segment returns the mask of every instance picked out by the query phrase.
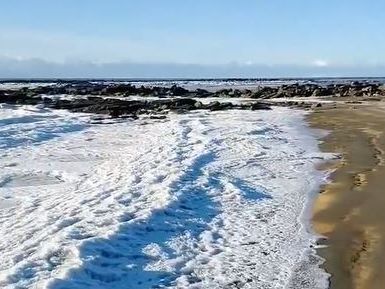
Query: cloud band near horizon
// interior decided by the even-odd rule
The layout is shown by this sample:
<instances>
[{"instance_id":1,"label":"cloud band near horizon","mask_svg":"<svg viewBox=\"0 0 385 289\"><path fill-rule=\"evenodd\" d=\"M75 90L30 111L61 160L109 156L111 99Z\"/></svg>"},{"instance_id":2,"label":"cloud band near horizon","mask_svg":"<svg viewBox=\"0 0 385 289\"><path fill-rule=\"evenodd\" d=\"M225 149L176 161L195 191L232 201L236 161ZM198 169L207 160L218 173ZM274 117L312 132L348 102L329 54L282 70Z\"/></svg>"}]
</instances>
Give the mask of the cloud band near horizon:
<instances>
[{"instance_id":1,"label":"cloud band near horizon","mask_svg":"<svg viewBox=\"0 0 385 289\"><path fill-rule=\"evenodd\" d=\"M253 64L240 64L234 63L218 65L187 64L169 63L151 63L129 62L125 61L117 62L93 63L94 62L55 62L34 58L28 59L0 58L0 78L252 78L307 77L381 77L385 76L385 65L346 66L330 65L320 61L311 65L301 65L277 64L273 65Z\"/></svg>"}]
</instances>

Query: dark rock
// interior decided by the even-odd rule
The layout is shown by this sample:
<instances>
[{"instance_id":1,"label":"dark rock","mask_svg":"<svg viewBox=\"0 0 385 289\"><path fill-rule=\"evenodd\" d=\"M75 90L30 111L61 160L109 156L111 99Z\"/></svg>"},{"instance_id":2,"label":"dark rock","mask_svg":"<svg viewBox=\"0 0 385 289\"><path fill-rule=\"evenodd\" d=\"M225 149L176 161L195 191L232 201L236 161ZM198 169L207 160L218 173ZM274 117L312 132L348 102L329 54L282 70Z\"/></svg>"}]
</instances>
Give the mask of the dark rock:
<instances>
[{"instance_id":1,"label":"dark rock","mask_svg":"<svg viewBox=\"0 0 385 289\"><path fill-rule=\"evenodd\" d=\"M229 97L229 94L230 96L233 92L233 89L221 89L217 91L216 90L215 95L218 97Z\"/></svg>"},{"instance_id":2,"label":"dark rock","mask_svg":"<svg viewBox=\"0 0 385 289\"><path fill-rule=\"evenodd\" d=\"M160 120L165 119L168 117L165 115L150 115L149 119L150 118L151 119L155 119Z\"/></svg>"},{"instance_id":3,"label":"dark rock","mask_svg":"<svg viewBox=\"0 0 385 289\"><path fill-rule=\"evenodd\" d=\"M174 85L170 88L170 95L175 96L184 96L188 94L189 92L188 90L178 86Z\"/></svg>"},{"instance_id":4,"label":"dark rock","mask_svg":"<svg viewBox=\"0 0 385 289\"><path fill-rule=\"evenodd\" d=\"M228 102L222 102L222 103L217 101L213 101L206 105L205 108L211 110L211 111L215 111L227 109L232 108L234 105L232 103Z\"/></svg>"},{"instance_id":5,"label":"dark rock","mask_svg":"<svg viewBox=\"0 0 385 289\"><path fill-rule=\"evenodd\" d=\"M209 109L213 111L215 110L219 110L221 105L219 101L215 101L211 102L204 107L208 109Z\"/></svg>"},{"instance_id":6,"label":"dark rock","mask_svg":"<svg viewBox=\"0 0 385 289\"><path fill-rule=\"evenodd\" d=\"M252 103L250 107L250 109L254 111L255 110L269 110L271 109L270 105L263 103L255 102L257 103Z\"/></svg>"},{"instance_id":7,"label":"dark rock","mask_svg":"<svg viewBox=\"0 0 385 289\"><path fill-rule=\"evenodd\" d=\"M199 88L194 91L196 97L203 98L209 97L213 97L214 93L208 91L203 89L199 89Z\"/></svg>"},{"instance_id":8,"label":"dark rock","mask_svg":"<svg viewBox=\"0 0 385 289\"><path fill-rule=\"evenodd\" d=\"M194 106L197 102L198 101L193 99L187 98L176 98L171 101L172 105L177 107L184 106Z\"/></svg>"},{"instance_id":9,"label":"dark rock","mask_svg":"<svg viewBox=\"0 0 385 289\"><path fill-rule=\"evenodd\" d=\"M313 93L312 91L312 96L316 97L321 96L329 96L333 94L332 90L331 90L327 88L320 88L322 87L314 89Z\"/></svg>"},{"instance_id":10,"label":"dark rock","mask_svg":"<svg viewBox=\"0 0 385 289\"><path fill-rule=\"evenodd\" d=\"M240 90L236 89L232 90L228 93L228 95L226 96L234 98L238 98L242 96L242 92Z\"/></svg>"},{"instance_id":11,"label":"dark rock","mask_svg":"<svg viewBox=\"0 0 385 289\"><path fill-rule=\"evenodd\" d=\"M260 99L267 99L275 97L278 93L278 89L270 87L258 87L250 96L250 98Z\"/></svg>"}]
</instances>

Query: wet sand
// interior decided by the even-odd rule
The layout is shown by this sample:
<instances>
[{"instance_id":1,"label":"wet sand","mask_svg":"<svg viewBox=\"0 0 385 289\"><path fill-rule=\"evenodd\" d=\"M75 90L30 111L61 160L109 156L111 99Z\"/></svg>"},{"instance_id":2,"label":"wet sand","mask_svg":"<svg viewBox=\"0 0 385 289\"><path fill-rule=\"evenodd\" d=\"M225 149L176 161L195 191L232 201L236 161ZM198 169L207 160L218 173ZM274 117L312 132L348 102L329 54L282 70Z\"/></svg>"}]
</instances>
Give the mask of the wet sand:
<instances>
[{"instance_id":1,"label":"wet sand","mask_svg":"<svg viewBox=\"0 0 385 289\"><path fill-rule=\"evenodd\" d=\"M331 132L320 146L323 151L340 153L342 157L340 161L328 164L328 169L335 169L331 176L331 183L323 187L314 207L313 223L316 231L327 238L324 242L326 247L318 250L319 254L326 259L324 267L331 275L331 289L385 289L385 163L384 159L385 143L385 106L383 102L375 102L358 105L354 104L341 104L333 109L321 109L308 116L312 127L326 129Z\"/></svg>"}]
</instances>

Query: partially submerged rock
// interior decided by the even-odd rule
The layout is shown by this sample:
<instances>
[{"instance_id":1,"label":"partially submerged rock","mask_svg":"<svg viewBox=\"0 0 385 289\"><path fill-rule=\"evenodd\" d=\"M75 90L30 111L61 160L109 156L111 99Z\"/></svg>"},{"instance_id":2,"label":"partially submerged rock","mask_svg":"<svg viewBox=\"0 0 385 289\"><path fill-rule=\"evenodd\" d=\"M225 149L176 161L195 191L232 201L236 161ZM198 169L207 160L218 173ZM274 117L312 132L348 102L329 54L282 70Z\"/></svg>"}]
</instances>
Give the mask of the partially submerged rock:
<instances>
[{"instance_id":1,"label":"partially submerged rock","mask_svg":"<svg viewBox=\"0 0 385 289\"><path fill-rule=\"evenodd\" d=\"M205 104L198 100L190 98L169 98L150 100L131 100L90 96L81 98L67 99L63 98L55 99L39 96L33 96L18 92L0 92L0 103L15 104L43 105L46 107L57 109L66 109L74 112L78 112L100 114L106 114L112 117L118 117L130 115L135 116L141 114L149 114L162 112L175 111L182 112L186 111L207 109L211 111L233 109L270 109L269 105L257 103L245 104L234 104L230 102L222 102L216 101Z\"/></svg>"},{"instance_id":2,"label":"partially submerged rock","mask_svg":"<svg viewBox=\"0 0 385 289\"><path fill-rule=\"evenodd\" d=\"M237 98L270 99L275 98L310 97L322 97L326 96L349 97L358 97L385 96L385 86L380 83L364 81L354 81L350 83L341 84L322 84L306 83L302 84L298 83L275 86L263 86L246 89L228 88L220 89L216 91L210 91L199 88L192 90L176 85L162 87L156 86L136 86L130 83L114 82L105 82L77 81L58 81L55 85L41 86L30 88L26 87L18 90L18 93L30 96L47 95L65 95L88 96L116 96L123 97L135 96L164 98L171 97L201 98L214 97Z\"/></svg>"},{"instance_id":3,"label":"partially submerged rock","mask_svg":"<svg viewBox=\"0 0 385 289\"><path fill-rule=\"evenodd\" d=\"M247 109L254 110L270 108L269 104L260 101L278 98L284 98L325 97L329 96L350 98L355 97L367 100L381 100L385 95L385 86L378 83L360 82L356 81L345 84L331 84L327 85L311 84L287 84L279 86L264 86L247 89L228 88L212 91L198 88L191 90L175 85L169 87L149 86L136 86L129 83L109 82L73 81L60 81L53 85L33 87L26 87L16 90L0 90L0 103L38 105L59 109L67 109L71 111L88 113L105 114L115 117L119 117L127 115L135 116L141 114L148 114L154 112L161 112L176 111L181 112L205 109L213 111L232 109ZM206 98L240 98L255 99L248 103L239 103L216 101L205 104L198 100ZM275 105L290 106L295 106L303 108L313 108L320 107L321 103L313 104L306 102L281 101ZM135 95L134 99L130 98Z\"/></svg>"}]
</instances>

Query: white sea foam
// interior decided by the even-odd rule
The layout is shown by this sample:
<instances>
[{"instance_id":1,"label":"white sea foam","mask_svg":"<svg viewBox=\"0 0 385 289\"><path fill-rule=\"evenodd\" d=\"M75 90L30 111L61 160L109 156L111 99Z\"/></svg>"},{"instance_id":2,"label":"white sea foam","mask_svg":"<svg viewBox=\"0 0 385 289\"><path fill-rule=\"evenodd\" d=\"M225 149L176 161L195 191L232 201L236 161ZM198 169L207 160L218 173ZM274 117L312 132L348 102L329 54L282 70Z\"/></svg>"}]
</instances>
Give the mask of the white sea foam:
<instances>
[{"instance_id":1,"label":"white sea foam","mask_svg":"<svg viewBox=\"0 0 385 289\"><path fill-rule=\"evenodd\" d=\"M53 82L37 82L39 83L33 82L22 83L18 82L6 82L4 83L0 82L0 89L12 90L16 90L24 88L33 88L31 89L38 87L47 86L58 85L57 83Z\"/></svg>"},{"instance_id":2,"label":"white sea foam","mask_svg":"<svg viewBox=\"0 0 385 289\"><path fill-rule=\"evenodd\" d=\"M311 248L317 239L309 228L305 209L325 176L313 166L327 156L318 152L316 136L304 124L304 112L279 108L269 111L237 111L172 114L163 121L139 120L108 124L87 124L89 117L56 111L6 107L1 110L0 138L1 142L0 204L0 287L5 289L18 288L184 288L327 288L327 275L319 267L320 260ZM11 131L18 133L14 142L9 138Z\"/></svg>"}]
</instances>

